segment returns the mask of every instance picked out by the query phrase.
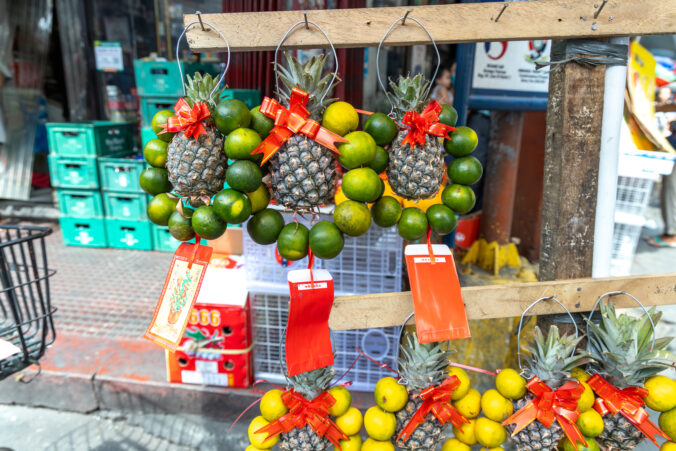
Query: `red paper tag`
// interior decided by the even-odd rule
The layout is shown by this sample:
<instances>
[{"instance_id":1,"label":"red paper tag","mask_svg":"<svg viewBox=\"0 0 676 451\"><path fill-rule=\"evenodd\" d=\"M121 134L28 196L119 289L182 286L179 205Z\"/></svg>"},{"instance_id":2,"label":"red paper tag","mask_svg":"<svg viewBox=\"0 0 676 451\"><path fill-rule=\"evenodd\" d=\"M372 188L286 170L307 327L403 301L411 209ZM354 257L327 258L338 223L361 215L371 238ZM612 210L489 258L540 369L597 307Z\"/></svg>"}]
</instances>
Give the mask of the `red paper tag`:
<instances>
[{"instance_id":1,"label":"red paper tag","mask_svg":"<svg viewBox=\"0 0 676 451\"><path fill-rule=\"evenodd\" d=\"M406 245L405 254L413 300L418 338L420 343L434 342L466 338L471 336L467 319L459 282L451 250L446 245L436 244L429 246L424 244ZM430 255L430 247L433 255Z\"/></svg>"},{"instance_id":2,"label":"red paper tag","mask_svg":"<svg viewBox=\"0 0 676 451\"><path fill-rule=\"evenodd\" d=\"M175 253L151 322L144 336L147 339L173 352L179 345L191 311L200 289L201 284L213 251L211 247L188 243L182 243Z\"/></svg>"},{"instance_id":3,"label":"red paper tag","mask_svg":"<svg viewBox=\"0 0 676 451\"><path fill-rule=\"evenodd\" d=\"M328 271L321 269L312 271L312 277L309 269L288 271L288 279L290 290L290 299L285 348L287 369L290 376L328 366L334 363L328 324L329 316L334 298L334 287L332 277Z\"/></svg>"}]
</instances>

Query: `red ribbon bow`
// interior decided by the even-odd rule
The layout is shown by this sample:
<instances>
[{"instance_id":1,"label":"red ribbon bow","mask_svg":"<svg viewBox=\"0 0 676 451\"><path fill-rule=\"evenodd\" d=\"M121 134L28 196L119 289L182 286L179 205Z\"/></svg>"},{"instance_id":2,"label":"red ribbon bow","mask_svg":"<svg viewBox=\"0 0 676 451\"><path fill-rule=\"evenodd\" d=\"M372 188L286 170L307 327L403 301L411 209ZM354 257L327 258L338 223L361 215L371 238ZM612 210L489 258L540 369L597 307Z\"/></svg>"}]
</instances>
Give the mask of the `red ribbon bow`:
<instances>
[{"instance_id":1,"label":"red ribbon bow","mask_svg":"<svg viewBox=\"0 0 676 451\"><path fill-rule=\"evenodd\" d=\"M428 414L432 413L442 425L449 421L457 428L461 428L463 423L470 423L451 403L451 399L454 391L460 386L461 382L456 376L451 376L437 386L431 386L421 392L419 397L424 401L419 408L397 437L397 441L406 441L420 424L424 423Z\"/></svg>"},{"instance_id":2,"label":"red ribbon bow","mask_svg":"<svg viewBox=\"0 0 676 451\"><path fill-rule=\"evenodd\" d=\"M340 154L334 143L339 142L348 142L346 139L322 127L318 122L308 118L310 112L305 108L309 98L309 94L297 88L293 88L290 97L290 104L288 110L272 98L265 97L260 108L260 112L274 120L275 126L271 131L269 135L257 148L252 151L252 155L257 154L264 154L261 166L294 134L301 133L336 153Z\"/></svg>"},{"instance_id":3,"label":"red ribbon bow","mask_svg":"<svg viewBox=\"0 0 676 451\"><path fill-rule=\"evenodd\" d=\"M421 115L415 111L410 111L406 112L402 120L402 124L408 127L409 131L401 144L408 144L413 149L416 144L422 146L425 144L427 134L451 139L447 132L457 130L455 128L439 122L439 115L443 108L435 101L431 101Z\"/></svg>"},{"instance_id":4,"label":"red ribbon bow","mask_svg":"<svg viewBox=\"0 0 676 451\"><path fill-rule=\"evenodd\" d=\"M201 134L207 134L202 121L210 116L210 112L206 103L196 101L191 108L184 98L179 98L174 107L177 116L168 117L166 125L160 133L184 131L185 137L193 137L197 139Z\"/></svg>"},{"instance_id":5,"label":"red ribbon bow","mask_svg":"<svg viewBox=\"0 0 676 451\"><path fill-rule=\"evenodd\" d=\"M644 398L650 393L647 389L640 387L628 387L621 390L614 386L600 375L596 374L587 381L590 386L598 396L594 405L594 409L603 416L609 413L615 414L619 412L657 446L659 446L654 435L659 435L669 440L670 438L656 425L649 419L649 415L643 407L645 404Z\"/></svg>"},{"instance_id":6,"label":"red ribbon bow","mask_svg":"<svg viewBox=\"0 0 676 451\"><path fill-rule=\"evenodd\" d=\"M516 434L533 422L537 420L547 428L551 427L555 420L559 423L563 431L577 451L577 442L582 443L586 448L587 442L575 423L580 414L577 408L578 400L584 391L584 386L576 381L568 382L555 391L548 386L537 377L533 377L525 386L537 397L502 423L503 425L512 424L516 426L512 436Z\"/></svg>"},{"instance_id":7,"label":"red ribbon bow","mask_svg":"<svg viewBox=\"0 0 676 451\"><path fill-rule=\"evenodd\" d=\"M289 389L282 394L282 401L290 411L278 419L258 430L254 433L268 433L266 441L282 433L287 433L297 428L302 428L307 424L321 437L325 437L340 450L339 440L347 440L348 436L342 432L338 426L329 418L329 410L336 402L332 395L324 391L313 400L309 401L293 389Z\"/></svg>"}]
</instances>

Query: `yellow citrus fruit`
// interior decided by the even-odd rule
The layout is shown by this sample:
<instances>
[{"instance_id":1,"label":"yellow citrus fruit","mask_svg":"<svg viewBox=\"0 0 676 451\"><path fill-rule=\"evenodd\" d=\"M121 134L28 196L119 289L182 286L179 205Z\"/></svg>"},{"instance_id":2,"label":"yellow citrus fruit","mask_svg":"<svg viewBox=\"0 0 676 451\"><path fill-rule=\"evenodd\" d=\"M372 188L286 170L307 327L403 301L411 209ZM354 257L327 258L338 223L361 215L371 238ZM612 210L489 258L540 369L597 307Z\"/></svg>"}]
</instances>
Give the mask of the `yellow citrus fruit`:
<instances>
[{"instance_id":1,"label":"yellow citrus fruit","mask_svg":"<svg viewBox=\"0 0 676 451\"><path fill-rule=\"evenodd\" d=\"M252 420L249 426L248 431L248 437L252 445L257 448L264 449L268 449L273 447L277 443L279 436L265 440L268 434L263 432L258 433L254 432L264 427L270 423L263 416L258 416Z\"/></svg>"},{"instance_id":2,"label":"yellow citrus fruit","mask_svg":"<svg viewBox=\"0 0 676 451\"><path fill-rule=\"evenodd\" d=\"M526 381L516 370L509 368L501 370L496 379L496 389L505 397L511 399L518 399L523 397L526 392Z\"/></svg>"},{"instance_id":3,"label":"yellow citrus fruit","mask_svg":"<svg viewBox=\"0 0 676 451\"><path fill-rule=\"evenodd\" d=\"M481 396L481 409L486 417L494 421L502 422L511 416L513 412L513 406L512 402L503 396L495 389L489 389Z\"/></svg>"},{"instance_id":4,"label":"yellow citrus fruit","mask_svg":"<svg viewBox=\"0 0 676 451\"><path fill-rule=\"evenodd\" d=\"M342 101L337 101L328 106L324 112L322 122L322 126L335 133L342 136L357 129L359 125L359 117L357 112L353 106L346 102Z\"/></svg>"},{"instance_id":5,"label":"yellow citrus fruit","mask_svg":"<svg viewBox=\"0 0 676 451\"><path fill-rule=\"evenodd\" d=\"M346 435L351 436L357 434L361 429L363 422L363 417L361 413L358 409L354 407L350 407L347 412L340 416L335 419L336 424Z\"/></svg>"},{"instance_id":6,"label":"yellow citrus fruit","mask_svg":"<svg viewBox=\"0 0 676 451\"><path fill-rule=\"evenodd\" d=\"M362 447L362 439L360 435L353 435L349 436L348 440L340 440L339 443L341 451L360 451ZM334 446L334 451L338 451L338 448Z\"/></svg>"},{"instance_id":7,"label":"yellow citrus fruit","mask_svg":"<svg viewBox=\"0 0 676 451\"><path fill-rule=\"evenodd\" d=\"M383 410L377 406L373 406L367 410L364 416L364 425L367 432L370 437L376 440L382 441L389 440L394 434L396 426L396 418L394 414Z\"/></svg>"},{"instance_id":8,"label":"yellow citrus fruit","mask_svg":"<svg viewBox=\"0 0 676 451\"><path fill-rule=\"evenodd\" d=\"M587 411L591 409L595 401L595 396L593 391L589 385L585 382L581 382L585 389L578 401L578 411L582 413Z\"/></svg>"},{"instance_id":9,"label":"yellow citrus fruit","mask_svg":"<svg viewBox=\"0 0 676 451\"><path fill-rule=\"evenodd\" d=\"M581 382L587 382L591 377L591 375L583 370L582 368L578 367L577 367L571 370L571 376Z\"/></svg>"},{"instance_id":10,"label":"yellow citrus fruit","mask_svg":"<svg viewBox=\"0 0 676 451\"><path fill-rule=\"evenodd\" d=\"M469 392L470 388L470 381L469 377L467 373L464 369L452 366L448 370L448 376L456 376L460 381L460 386L453 391L452 400L455 401L459 400L462 398Z\"/></svg>"},{"instance_id":11,"label":"yellow citrus fruit","mask_svg":"<svg viewBox=\"0 0 676 451\"><path fill-rule=\"evenodd\" d=\"M481 412L481 395L479 391L473 388L470 388L467 394L462 398L458 400L453 402L453 404L460 413L467 418L476 418Z\"/></svg>"},{"instance_id":12,"label":"yellow citrus fruit","mask_svg":"<svg viewBox=\"0 0 676 451\"><path fill-rule=\"evenodd\" d=\"M253 445L249 445L245 450L246 451L266 451L260 448L254 447Z\"/></svg>"},{"instance_id":13,"label":"yellow citrus fruit","mask_svg":"<svg viewBox=\"0 0 676 451\"><path fill-rule=\"evenodd\" d=\"M267 392L262 398L260 404L260 409L262 417L266 420L270 422L274 421L281 417L288 412L288 409L282 400L282 390L274 389Z\"/></svg>"},{"instance_id":14,"label":"yellow citrus fruit","mask_svg":"<svg viewBox=\"0 0 676 451\"><path fill-rule=\"evenodd\" d=\"M356 131L345 135L346 142L337 143L337 148L339 151L338 159L341 165L348 169L352 169L363 165L367 165L376 157L376 145L374 140L368 133L361 131Z\"/></svg>"},{"instance_id":15,"label":"yellow citrus fruit","mask_svg":"<svg viewBox=\"0 0 676 451\"><path fill-rule=\"evenodd\" d=\"M361 447L361 451L395 451L394 445L388 440L386 441L379 441L372 438L368 438L368 439L364 441Z\"/></svg>"},{"instance_id":16,"label":"yellow citrus fruit","mask_svg":"<svg viewBox=\"0 0 676 451\"><path fill-rule=\"evenodd\" d=\"M661 413L659 419L659 425L662 430L673 440L671 441L676 441L676 408L669 411Z\"/></svg>"},{"instance_id":17,"label":"yellow citrus fruit","mask_svg":"<svg viewBox=\"0 0 676 451\"><path fill-rule=\"evenodd\" d=\"M350 200L345 195L342 190L342 186L341 186L336 189L336 192L334 196L334 203L337 205L347 200Z\"/></svg>"},{"instance_id":18,"label":"yellow citrus fruit","mask_svg":"<svg viewBox=\"0 0 676 451\"><path fill-rule=\"evenodd\" d=\"M504 451L504 448L501 446L497 446L499 447L489 448L483 447L482 446L481 451Z\"/></svg>"},{"instance_id":19,"label":"yellow citrus fruit","mask_svg":"<svg viewBox=\"0 0 676 451\"><path fill-rule=\"evenodd\" d=\"M676 442L670 441L666 441L668 442L664 442L660 448L660 451L676 451Z\"/></svg>"},{"instance_id":20,"label":"yellow citrus fruit","mask_svg":"<svg viewBox=\"0 0 676 451\"><path fill-rule=\"evenodd\" d=\"M413 207L417 207L425 212L433 205L442 204L442 194L444 186L441 184L436 194L432 198L419 200L415 200L403 199L403 208Z\"/></svg>"},{"instance_id":21,"label":"yellow citrus fruit","mask_svg":"<svg viewBox=\"0 0 676 451\"><path fill-rule=\"evenodd\" d=\"M576 424L584 436L591 437L597 437L603 432L604 426L603 418L596 410L590 409L585 412L581 413L577 420Z\"/></svg>"},{"instance_id":22,"label":"yellow citrus fruit","mask_svg":"<svg viewBox=\"0 0 676 451\"><path fill-rule=\"evenodd\" d=\"M574 447L571 442L568 438L563 439L563 441L559 443L559 449L562 451L600 451L600 448L596 440L590 437L584 437L585 441L587 442L587 446L580 442L577 442L577 447Z\"/></svg>"},{"instance_id":23,"label":"yellow citrus fruit","mask_svg":"<svg viewBox=\"0 0 676 451\"><path fill-rule=\"evenodd\" d=\"M443 443L442 451L470 451L472 447L462 442L456 438L452 438Z\"/></svg>"},{"instance_id":24,"label":"yellow citrus fruit","mask_svg":"<svg viewBox=\"0 0 676 451\"><path fill-rule=\"evenodd\" d=\"M471 423L463 423L461 430L453 426L453 433L455 437L462 442L470 446L475 445L477 442L475 435L475 429L476 419L470 419L469 422Z\"/></svg>"},{"instance_id":25,"label":"yellow citrus fruit","mask_svg":"<svg viewBox=\"0 0 676 451\"><path fill-rule=\"evenodd\" d=\"M408 392L405 386L399 384L395 378L391 377L386 377L379 380L376 385L374 391L374 397L377 404L380 408L388 412L396 412L404 408L408 400Z\"/></svg>"},{"instance_id":26,"label":"yellow citrus fruit","mask_svg":"<svg viewBox=\"0 0 676 451\"><path fill-rule=\"evenodd\" d=\"M477 419L474 430L476 440L484 447L491 448L502 445L507 437L507 432L501 423L492 420L488 418L483 417Z\"/></svg>"},{"instance_id":27,"label":"yellow citrus fruit","mask_svg":"<svg viewBox=\"0 0 676 451\"><path fill-rule=\"evenodd\" d=\"M676 381L673 380L665 376L657 375L649 378L645 382L644 387L649 390L649 395L644 399L648 407L656 411L665 412L676 407Z\"/></svg>"},{"instance_id":28,"label":"yellow citrus fruit","mask_svg":"<svg viewBox=\"0 0 676 451\"><path fill-rule=\"evenodd\" d=\"M329 409L329 413L331 416L338 417L346 413L350 407L351 403L351 395L349 391L343 386L335 386L328 390L329 394L333 396L336 401L336 403Z\"/></svg>"}]
</instances>

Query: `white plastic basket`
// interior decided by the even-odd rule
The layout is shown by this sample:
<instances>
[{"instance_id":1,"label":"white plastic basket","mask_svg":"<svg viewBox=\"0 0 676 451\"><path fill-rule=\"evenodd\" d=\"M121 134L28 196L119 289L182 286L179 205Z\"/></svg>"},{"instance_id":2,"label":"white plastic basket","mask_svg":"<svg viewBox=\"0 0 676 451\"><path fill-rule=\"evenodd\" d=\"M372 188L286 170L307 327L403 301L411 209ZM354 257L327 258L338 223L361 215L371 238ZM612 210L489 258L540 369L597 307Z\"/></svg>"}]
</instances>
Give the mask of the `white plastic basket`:
<instances>
[{"instance_id":1,"label":"white plastic basket","mask_svg":"<svg viewBox=\"0 0 676 451\"><path fill-rule=\"evenodd\" d=\"M284 346L280 346L287 321L289 296L282 294L251 292L255 339L254 359L255 377L277 383L285 383L280 361L280 353L284 353ZM357 347L370 357L396 370L397 363L399 327L394 327L343 331L333 331L331 335L334 353L334 366L337 377L342 376L358 357ZM352 381L351 389L359 391L369 391L374 389L375 385L380 378L393 375L391 371L382 368L362 356L341 382Z\"/></svg>"}]
</instances>

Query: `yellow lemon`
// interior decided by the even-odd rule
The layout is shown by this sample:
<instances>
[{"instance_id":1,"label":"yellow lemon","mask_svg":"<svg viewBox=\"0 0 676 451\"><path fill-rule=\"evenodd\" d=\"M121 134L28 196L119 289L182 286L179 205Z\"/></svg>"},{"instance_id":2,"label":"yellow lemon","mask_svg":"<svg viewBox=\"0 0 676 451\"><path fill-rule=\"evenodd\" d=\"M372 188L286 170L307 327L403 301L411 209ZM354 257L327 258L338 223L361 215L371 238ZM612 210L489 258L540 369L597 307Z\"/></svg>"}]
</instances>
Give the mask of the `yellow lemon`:
<instances>
[{"instance_id":1,"label":"yellow lemon","mask_svg":"<svg viewBox=\"0 0 676 451\"><path fill-rule=\"evenodd\" d=\"M336 401L336 403L329 409L329 413L331 416L338 417L346 413L350 407L351 403L351 395L349 391L345 387L341 386L335 386L328 390L329 394L333 396Z\"/></svg>"},{"instance_id":2,"label":"yellow lemon","mask_svg":"<svg viewBox=\"0 0 676 451\"><path fill-rule=\"evenodd\" d=\"M264 427L270 423L263 416L258 416L252 420L249 426L248 431L248 437L251 443L255 448L266 449L272 448L277 442L279 438L279 436L266 440L267 433L262 432L257 434L256 431Z\"/></svg>"},{"instance_id":3,"label":"yellow lemon","mask_svg":"<svg viewBox=\"0 0 676 451\"><path fill-rule=\"evenodd\" d=\"M283 403L281 396L283 392L277 389L274 389L267 392L262 398L260 404L260 409L262 417L267 421L271 422L276 420L288 412L287 406Z\"/></svg>"},{"instance_id":4,"label":"yellow lemon","mask_svg":"<svg viewBox=\"0 0 676 451\"><path fill-rule=\"evenodd\" d=\"M577 367L571 370L571 376L581 382L587 382L591 377L591 375L583 370L582 368L578 367Z\"/></svg>"},{"instance_id":5,"label":"yellow lemon","mask_svg":"<svg viewBox=\"0 0 676 451\"><path fill-rule=\"evenodd\" d=\"M597 411L592 409L582 413L579 416L576 423L582 434L588 437L597 437L603 432L604 426L603 418Z\"/></svg>"},{"instance_id":6,"label":"yellow lemon","mask_svg":"<svg viewBox=\"0 0 676 451\"><path fill-rule=\"evenodd\" d=\"M346 435L351 436L357 434L361 429L363 423L363 419L362 415L360 411L354 407L350 407L347 412L340 416L335 419L336 424Z\"/></svg>"},{"instance_id":7,"label":"yellow lemon","mask_svg":"<svg viewBox=\"0 0 676 451\"><path fill-rule=\"evenodd\" d=\"M659 419L659 425L662 430L670 437L672 441L676 441L676 408L669 411L661 413Z\"/></svg>"},{"instance_id":8,"label":"yellow lemon","mask_svg":"<svg viewBox=\"0 0 676 451\"><path fill-rule=\"evenodd\" d=\"M455 437L462 442L470 446L475 445L477 442L475 435L475 429L476 419L470 419L468 424L463 422L461 430L453 426L453 433Z\"/></svg>"},{"instance_id":9,"label":"yellow lemon","mask_svg":"<svg viewBox=\"0 0 676 451\"><path fill-rule=\"evenodd\" d=\"M342 136L357 129L359 125L359 117L357 112L353 106L346 102L342 101L337 101L328 106L324 112L322 122L322 126L335 133Z\"/></svg>"},{"instance_id":10,"label":"yellow lemon","mask_svg":"<svg viewBox=\"0 0 676 451\"><path fill-rule=\"evenodd\" d=\"M459 400L467 394L470 388L470 381L469 377L467 373L464 369L452 366L448 370L448 376L456 376L460 381L460 386L453 391L452 400L455 401Z\"/></svg>"},{"instance_id":11,"label":"yellow lemon","mask_svg":"<svg viewBox=\"0 0 676 451\"><path fill-rule=\"evenodd\" d=\"M644 387L649 390L649 395L644 399L648 407L656 411L665 412L676 407L676 381L673 380L665 376L657 375L658 376L653 376L646 380Z\"/></svg>"},{"instance_id":12,"label":"yellow lemon","mask_svg":"<svg viewBox=\"0 0 676 451\"><path fill-rule=\"evenodd\" d=\"M470 388L467 394L462 398L458 400L453 402L453 404L460 413L468 419L472 418L476 418L481 412L481 395L479 391L475 389Z\"/></svg>"},{"instance_id":13,"label":"yellow lemon","mask_svg":"<svg viewBox=\"0 0 676 451\"><path fill-rule=\"evenodd\" d=\"M520 399L526 394L526 381L516 370L509 368L501 370L496 379L496 389L505 397L511 399Z\"/></svg>"},{"instance_id":14,"label":"yellow lemon","mask_svg":"<svg viewBox=\"0 0 676 451\"><path fill-rule=\"evenodd\" d=\"M252 445L250 445L244 450L247 451L266 451L260 448L257 448Z\"/></svg>"},{"instance_id":15,"label":"yellow lemon","mask_svg":"<svg viewBox=\"0 0 676 451\"><path fill-rule=\"evenodd\" d=\"M367 410L364 416L364 424L366 431L371 438L381 441L389 440L394 434L396 427L396 418L394 414L383 410L379 407L375 406Z\"/></svg>"},{"instance_id":16,"label":"yellow lemon","mask_svg":"<svg viewBox=\"0 0 676 451\"><path fill-rule=\"evenodd\" d=\"M374 393L375 401L380 408L388 412L396 412L403 409L405 407L408 400L408 392L406 387L398 383L396 379L392 377L386 377L379 380L375 386Z\"/></svg>"},{"instance_id":17,"label":"yellow lemon","mask_svg":"<svg viewBox=\"0 0 676 451\"><path fill-rule=\"evenodd\" d=\"M340 440L339 443L341 451L360 451L362 446L362 439L360 435L353 435L349 436L348 440ZM334 451L338 451L338 448L334 446Z\"/></svg>"},{"instance_id":18,"label":"yellow lemon","mask_svg":"<svg viewBox=\"0 0 676 451\"><path fill-rule=\"evenodd\" d=\"M492 448L502 445L507 437L507 432L501 423L492 420L488 418L483 417L477 419L474 429L475 438L483 447Z\"/></svg>"},{"instance_id":19,"label":"yellow lemon","mask_svg":"<svg viewBox=\"0 0 676 451\"><path fill-rule=\"evenodd\" d=\"M595 396L593 391L589 385L585 382L580 382L584 387L585 389L578 401L578 411L582 413L587 411L591 409L595 401Z\"/></svg>"},{"instance_id":20,"label":"yellow lemon","mask_svg":"<svg viewBox=\"0 0 676 451\"><path fill-rule=\"evenodd\" d=\"M394 451L395 449L393 444L389 441L379 441L372 438L368 438L368 439L364 441L361 447L361 451Z\"/></svg>"},{"instance_id":21,"label":"yellow lemon","mask_svg":"<svg viewBox=\"0 0 676 451\"><path fill-rule=\"evenodd\" d=\"M444 443L442 447L442 451L470 451L472 447L462 442L456 438L451 438Z\"/></svg>"},{"instance_id":22,"label":"yellow lemon","mask_svg":"<svg viewBox=\"0 0 676 451\"><path fill-rule=\"evenodd\" d=\"M676 451L676 442L670 441L666 441L668 442L664 442L660 448L660 451Z\"/></svg>"},{"instance_id":23,"label":"yellow lemon","mask_svg":"<svg viewBox=\"0 0 676 451\"><path fill-rule=\"evenodd\" d=\"M498 422L502 422L511 416L513 412L513 406L512 402L503 396L495 389L489 389L481 396L481 409L487 418Z\"/></svg>"}]
</instances>

